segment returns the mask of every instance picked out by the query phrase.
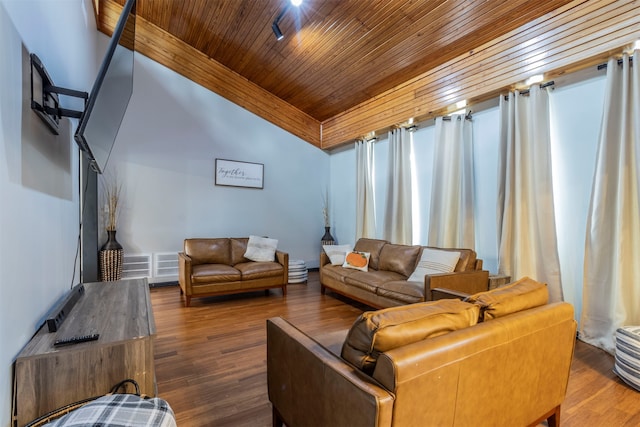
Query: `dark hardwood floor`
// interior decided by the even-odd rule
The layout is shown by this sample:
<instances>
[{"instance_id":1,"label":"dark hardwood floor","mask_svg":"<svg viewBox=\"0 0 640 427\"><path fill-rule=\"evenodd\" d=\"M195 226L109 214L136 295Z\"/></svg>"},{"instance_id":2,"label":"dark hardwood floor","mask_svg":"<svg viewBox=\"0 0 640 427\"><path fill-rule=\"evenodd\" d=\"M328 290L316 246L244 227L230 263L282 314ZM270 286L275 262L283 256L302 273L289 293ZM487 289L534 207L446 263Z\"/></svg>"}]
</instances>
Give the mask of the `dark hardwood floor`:
<instances>
[{"instance_id":1,"label":"dark hardwood floor","mask_svg":"<svg viewBox=\"0 0 640 427\"><path fill-rule=\"evenodd\" d=\"M317 272L310 272L309 283L289 285L286 299L279 290L270 291L267 296L261 291L248 294L192 300L191 307L185 308L177 287L152 288L151 295L157 329L155 345L156 372L159 396L167 400L173 408L179 427L200 426L271 426L271 406L268 400L266 380L266 342L265 319L276 316L282 316L304 331L312 335L349 328L358 315L368 308L333 294L321 295ZM627 386L612 373L613 358L603 351L578 340L566 399L562 408L561 425L567 427L604 426L640 426L640 394Z\"/></svg>"}]
</instances>

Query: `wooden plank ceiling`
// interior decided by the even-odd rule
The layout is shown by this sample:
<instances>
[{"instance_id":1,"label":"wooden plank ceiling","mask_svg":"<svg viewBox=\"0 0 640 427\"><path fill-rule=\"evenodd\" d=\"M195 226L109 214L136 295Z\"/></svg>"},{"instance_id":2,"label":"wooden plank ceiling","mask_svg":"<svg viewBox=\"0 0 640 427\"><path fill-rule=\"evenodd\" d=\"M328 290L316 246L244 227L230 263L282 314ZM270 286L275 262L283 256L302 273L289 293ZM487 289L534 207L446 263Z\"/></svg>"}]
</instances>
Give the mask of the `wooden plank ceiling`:
<instances>
[{"instance_id":1,"label":"wooden plank ceiling","mask_svg":"<svg viewBox=\"0 0 640 427\"><path fill-rule=\"evenodd\" d=\"M323 140L323 124L336 124L347 113L402 87L457 58L472 55L476 49L510 33L552 15L553 11L588 3L588 1L554 0L537 1L525 0L305 0L300 7L288 6L288 0L138 0L136 50L315 145L322 148L330 148L347 142L372 129L350 128L348 132L333 128L331 141ZM94 0L98 30L110 35L124 0ZM289 7L278 24L285 37L277 41L270 25L285 7ZM382 128L397 118L388 112L376 119ZM456 85L456 81L448 81L447 87ZM604 0L591 3L617 3Z\"/></svg>"}]
</instances>

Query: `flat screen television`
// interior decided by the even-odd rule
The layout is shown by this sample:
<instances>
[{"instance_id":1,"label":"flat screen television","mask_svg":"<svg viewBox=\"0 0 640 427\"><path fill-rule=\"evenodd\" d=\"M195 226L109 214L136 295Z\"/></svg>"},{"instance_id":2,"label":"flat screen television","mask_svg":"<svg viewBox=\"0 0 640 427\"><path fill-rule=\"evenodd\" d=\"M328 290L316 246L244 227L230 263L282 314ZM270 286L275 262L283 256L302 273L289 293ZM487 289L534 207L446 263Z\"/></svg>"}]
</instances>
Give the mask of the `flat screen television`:
<instances>
[{"instance_id":1,"label":"flat screen television","mask_svg":"<svg viewBox=\"0 0 640 427\"><path fill-rule=\"evenodd\" d=\"M133 89L133 77L135 30L135 6L136 0L127 0L112 35L104 58L80 119L79 124L74 137L80 149L90 160L92 168L98 173L103 173L111 152L130 99Z\"/></svg>"}]
</instances>

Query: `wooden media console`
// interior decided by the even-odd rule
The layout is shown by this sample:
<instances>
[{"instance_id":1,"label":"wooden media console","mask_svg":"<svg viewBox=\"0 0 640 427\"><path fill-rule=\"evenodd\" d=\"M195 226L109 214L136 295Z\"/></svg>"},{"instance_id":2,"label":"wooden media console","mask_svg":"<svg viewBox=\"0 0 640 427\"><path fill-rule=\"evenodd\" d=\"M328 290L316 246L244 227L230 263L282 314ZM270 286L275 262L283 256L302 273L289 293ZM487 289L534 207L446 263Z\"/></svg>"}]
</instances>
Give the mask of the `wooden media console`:
<instances>
[{"instance_id":1,"label":"wooden media console","mask_svg":"<svg viewBox=\"0 0 640 427\"><path fill-rule=\"evenodd\" d=\"M14 426L21 426L44 414L70 403L108 393L113 386L128 377L138 382L142 394L156 396L156 385L154 363L154 339L156 332L147 279L134 279L110 282L85 283L85 291L56 332L49 334L47 326L43 325L18 356L15 363L14 390L12 417ZM53 346L56 340L99 333L98 340L62 346Z\"/></svg>"}]
</instances>

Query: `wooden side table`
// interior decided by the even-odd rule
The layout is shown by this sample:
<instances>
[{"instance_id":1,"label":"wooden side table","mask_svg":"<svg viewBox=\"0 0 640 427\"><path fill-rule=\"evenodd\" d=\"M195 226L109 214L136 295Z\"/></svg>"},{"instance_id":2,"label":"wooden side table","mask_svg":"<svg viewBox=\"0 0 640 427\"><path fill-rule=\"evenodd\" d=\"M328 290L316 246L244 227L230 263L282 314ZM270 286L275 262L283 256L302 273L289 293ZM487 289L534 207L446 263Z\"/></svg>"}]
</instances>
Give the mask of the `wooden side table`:
<instances>
[{"instance_id":1,"label":"wooden side table","mask_svg":"<svg viewBox=\"0 0 640 427\"><path fill-rule=\"evenodd\" d=\"M495 274L495 275L490 274L489 277L489 290L497 288L505 285L510 283L512 278L508 275Z\"/></svg>"}]
</instances>

